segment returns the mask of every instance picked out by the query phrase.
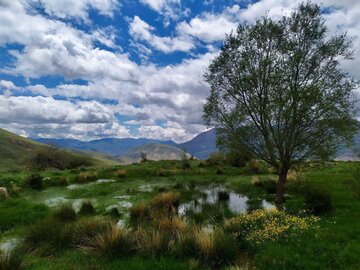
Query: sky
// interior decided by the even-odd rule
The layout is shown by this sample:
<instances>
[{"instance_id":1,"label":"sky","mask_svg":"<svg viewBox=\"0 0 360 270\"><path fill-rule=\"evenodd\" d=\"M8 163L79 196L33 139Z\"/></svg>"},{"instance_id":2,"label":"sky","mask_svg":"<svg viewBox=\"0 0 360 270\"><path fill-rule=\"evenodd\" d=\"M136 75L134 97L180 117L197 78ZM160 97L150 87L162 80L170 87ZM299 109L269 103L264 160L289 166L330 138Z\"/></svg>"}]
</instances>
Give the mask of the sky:
<instances>
[{"instance_id":1,"label":"sky","mask_svg":"<svg viewBox=\"0 0 360 270\"><path fill-rule=\"evenodd\" d=\"M24 136L34 138L68 138L89 140L107 137L123 138L127 137L146 138L183 142L206 130L202 117L202 107L210 91L209 87L202 76L211 60L218 55L224 37L240 24L246 23L250 24L265 14L276 19L290 13L301 1L293 0L262 0L258 1L242 0L95 0L0 0L0 127ZM322 0L313 2L321 5L330 35L346 32L354 38L354 61L340 63L355 79L360 79L360 27L360 0Z\"/></svg>"}]
</instances>

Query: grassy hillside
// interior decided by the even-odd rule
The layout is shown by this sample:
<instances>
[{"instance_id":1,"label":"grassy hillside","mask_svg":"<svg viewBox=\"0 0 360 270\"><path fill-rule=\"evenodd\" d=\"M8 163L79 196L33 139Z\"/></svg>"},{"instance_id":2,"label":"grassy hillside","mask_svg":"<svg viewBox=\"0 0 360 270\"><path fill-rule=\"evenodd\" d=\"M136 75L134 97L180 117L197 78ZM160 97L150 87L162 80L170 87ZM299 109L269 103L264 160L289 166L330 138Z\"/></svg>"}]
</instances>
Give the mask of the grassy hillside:
<instances>
[{"instance_id":1,"label":"grassy hillside","mask_svg":"<svg viewBox=\"0 0 360 270\"><path fill-rule=\"evenodd\" d=\"M34 158L35 154L42 151L46 151L48 145L33 141L10 132L0 128L0 171L9 171L18 169L22 169L31 167L32 159ZM75 158L79 159L84 158L89 158L91 162L95 165L101 165L108 164L113 165L117 163L117 162L106 159L106 157L100 155L96 155L96 156L83 153L78 153L67 151L62 151L62 154L67 158Z\"/></svg>"},{"instance_id":2,"label":"grassy hillside","mask_svg":"<svg viewBox=\"0 0 360 270\"><path fill-rule=\"evenodd\" d=\"M46 145L36 142L30 140L22 137L10 132L0 128L0 170L7 169L13 169L18 168L25 165L28 159L30 159L31 155L38 150L46 147Z\"/></svg>"}]
</instances>

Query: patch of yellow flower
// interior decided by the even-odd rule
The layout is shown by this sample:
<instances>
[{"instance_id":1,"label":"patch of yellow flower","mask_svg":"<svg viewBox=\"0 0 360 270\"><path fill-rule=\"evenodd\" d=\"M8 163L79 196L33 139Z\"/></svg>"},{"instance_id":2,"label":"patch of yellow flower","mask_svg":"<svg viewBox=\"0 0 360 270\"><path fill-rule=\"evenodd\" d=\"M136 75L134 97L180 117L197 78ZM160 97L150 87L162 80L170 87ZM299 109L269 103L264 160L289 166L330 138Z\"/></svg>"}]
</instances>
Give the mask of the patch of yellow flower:
<instances>
[{"instance_id":1,"label":"patch of yellow flower","mask_svg":"<svg viewBox=\"0 0 360 270\"><path fill-rule=\"evenodd\" d=\"M225 226L225 230L233 233L236 238L245 240L254 244L260 244L266 241L276 242L280 240L287 240L297 236L303 232L311 228L318 229L317 224L320 218L313 216L306 216L302 217L289 214L283 211L279 211L275 209L263 210L258 210L232 218L226 221Z\"/></svg>"}]
</instances>

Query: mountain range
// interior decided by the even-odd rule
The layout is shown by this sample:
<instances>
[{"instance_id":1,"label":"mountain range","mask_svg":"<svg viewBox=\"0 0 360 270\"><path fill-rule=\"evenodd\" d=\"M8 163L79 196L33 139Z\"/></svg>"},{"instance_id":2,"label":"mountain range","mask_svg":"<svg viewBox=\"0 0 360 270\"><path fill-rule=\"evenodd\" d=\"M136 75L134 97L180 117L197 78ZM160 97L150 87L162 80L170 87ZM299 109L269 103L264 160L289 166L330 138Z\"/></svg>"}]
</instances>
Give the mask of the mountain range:
<instances>
[{"instance_id":1,"label":"mountain range","mask_svg":"<svg viewBox=\"0 0 360 270\"><path fill-rule=\"evenodd\" d=\"M211 153L217 151L216 144L216 133L215 129L212 129L199 134L189 141L179 144L172 141L165 141L142 138L137 139L131 138L125 138L121 139L115 138L106 138L89 141L84 141L72 139L40 138L32 139L41 143L53 145L58 147L80 151L87 151L101 153L114 157L118 157L123 160L128 159L133 160L133 159L137 160L139 153L144 152L150 155L153 153L154 157L156 156L161 159L166 159L165 151L170 159L178 159L180 151L185 151L197 158L202 159L208 158Z\"/></svg>"}]
</instances>

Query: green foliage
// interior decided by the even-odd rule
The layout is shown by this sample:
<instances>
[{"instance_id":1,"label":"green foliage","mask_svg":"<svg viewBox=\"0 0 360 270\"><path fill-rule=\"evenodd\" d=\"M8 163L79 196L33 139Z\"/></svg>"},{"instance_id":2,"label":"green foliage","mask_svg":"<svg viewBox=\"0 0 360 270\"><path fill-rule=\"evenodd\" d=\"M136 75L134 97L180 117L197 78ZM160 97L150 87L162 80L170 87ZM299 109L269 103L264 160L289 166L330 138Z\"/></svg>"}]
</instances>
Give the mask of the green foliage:
<instances>
[{"instance_id":1,"label":"green foliage","mask_svg":"<svg viewBox=\"0 0 360 270\"><path fill-rule=\"evenodd\" d=\"M181 169L186 170L191 168L191 166L190 159L188 157L186 152L184 150L182 155L181 162Z\"/></svg>"},{"instance_id":2,"label":"green foliage","mask_svg":"<svg viewBox=\"0 0 360 270\"><path fill-rule=\"evenodd\" d=\"M33 168L41 170L50 168L61 169L68 169L77 168L83 166L89 166L93 165L93 160L87 157L78 155L64 150L61 150L51 146L45 148L39 148L35 153L30 162Z\"/></svg>"},{"instance_id":3,"label":"green foliage","mask_svg":"<svg viewBox=\"0 0 360 270\"><path fill-rule=\"evenodd\" d=\"M325 214L331 211L332 209L332 199L331 194L326 191L314 188L308 188L305 193L305 201L307 209L309 209L312 213L317 214Z\"/></svg>"},{"instance_id":4,"label":"green foliage","mask_svg":"<svg viewBox=\"0 0 360 270\"><path fill-rule=\"evenodd\" d=\"M227 36L220 53L211 63L205 75L206 81L211 85L211 92L204 107L204 117L206 124L217 128L217 133L231 141L237 140L239 144L251 152L256 159L264 160L278 172L282 172L276 199L279 204L283 202L287 171L299 162L311 159L327 159L335 155L339 143L345 140L350 142L357 128L356 122L353 118L354 102L350 97L353 90L357 88L357 84L346 71L340 67L341 60L350 59L352 54L352 40L345 34L330 36L320 6L307 1L299 5L296 10L280 19L276 19L266 16L258 20L253 24L239 24L237 31Z\"/></svg>"},{"instance_id":5,"label":"green foliage","mask_svg":"<svg viewBox=\"0 0 360 270\"><path fill-rule=\"evenodd\" d=\"M41 175L37 174L32 174L34 175L29 176L26 181L26 186L27 186L33 189L40 190L43 186L43 177Z\"/></svg>"},{"instance_id":6,"label":"green foliage","mask_svg":"<svg viewBox=\"0 0 360 270\"><path fill-rule=\"evenodd\" d=\"M244 243L249 247L255 250L260 250L263 245L269 242L280 243L288 242L293 238L300 237L306 230L318 228L317 224L320 219L312 216L306 217L291 215L283 211L279 211L275 209L270 210L256 210L246 214L242 214L226 221L224 227L226 231L233 234L236 238Z\"/></svg>"},{"instance_id":7,"label":"green foliage","mask_svg":"<svg viewBox=\"0 0 360 270\"><path fill-rule=\"evenodd\" d=\"M0 203L0 233L22 225L27 225L31 224L40 219L41 219L47 215L49 211L46 206L32 203L26 200L20 199L10 199Z\"/></svg>"},{"instance_id":8,"label":"green foliage","mask_svg":"<svg viewBox=\"0 0 360 270\"><path fill-rule=\"evenodd\" d=\"M219 152L215 152L217 153L212 153L206 161L206 164L209 166L218 166L222 165L224 158L223 154Z\"/></svg>"}]
</instances>

